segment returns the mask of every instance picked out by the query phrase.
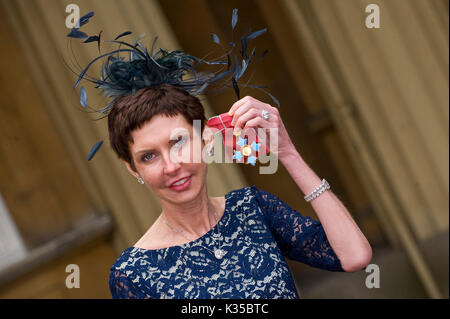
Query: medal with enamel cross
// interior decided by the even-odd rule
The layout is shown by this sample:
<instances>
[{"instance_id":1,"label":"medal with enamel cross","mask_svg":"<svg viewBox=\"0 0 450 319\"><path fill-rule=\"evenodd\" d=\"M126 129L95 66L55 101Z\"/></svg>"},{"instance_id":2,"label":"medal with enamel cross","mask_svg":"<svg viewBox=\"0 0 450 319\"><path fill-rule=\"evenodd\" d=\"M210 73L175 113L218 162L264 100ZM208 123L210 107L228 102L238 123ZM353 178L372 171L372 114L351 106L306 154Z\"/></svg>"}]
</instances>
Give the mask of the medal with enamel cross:
<instances>
[{"instance_id":1,"label":"medal with enamel cross","mask_svg":"<svg viewBox=\"0 0 450 319\"><path fill-rule=\"evenodd\" d=\"M247 145L247 138L243 138L237 134L234 135L238 137L239 141L235 144L241 147L241 149L239 150L234 150L234 152L233 159L237 159L238 162L242 163L241 161L244 156L248 160L243 162L247 164L252 164L254 167L257 157L253 155L252 156L253 151L259 151L259 147L261 146L261 143L256 143L254 140L249 147L249 145Z\"/></svg>"}]
</instances>

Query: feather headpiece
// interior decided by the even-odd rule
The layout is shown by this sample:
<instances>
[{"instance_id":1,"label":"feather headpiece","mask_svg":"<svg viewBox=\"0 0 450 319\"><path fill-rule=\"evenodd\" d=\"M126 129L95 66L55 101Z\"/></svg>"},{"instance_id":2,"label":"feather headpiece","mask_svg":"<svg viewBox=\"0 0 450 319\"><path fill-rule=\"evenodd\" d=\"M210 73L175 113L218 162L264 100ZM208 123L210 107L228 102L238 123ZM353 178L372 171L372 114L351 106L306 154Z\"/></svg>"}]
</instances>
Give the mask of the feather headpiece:
<instances>
[{"instance_id":1,"label":"feather headpiece","mask_svg":"<svg viewBox=\"0 0 450 319\"><path fill-rule=\"evenodd\" d=\"M187 54L180 50L168 51L162 48L154 53L154 47L158 37L154 38L150 53L141 43L139 39L132 44L120 39L133 33L129 30L116 36L114 40L106 41L117 44L118 48L109 52L101 54L95 58L79 73L75 72L78 76L73 88L77 88L83 79L95 84L110 100L107 105L97 109L90 108L87 103L87 94L85 88L81 85L80 92L80 104L86 109L91 109L102 117L106 116L117 98L132 94L142 88L149 87L156 87L164 83L182 88L194 96L202 94L216 94L232 86L238 99L240 99L240 87L247 87L259 89L267 93L279 108L279 101L268 92L264 90L267 86L248 84L254 73L254 71L245 84L240 81L254 59L256 47L248 55L247 48L251 40L265 33L268 29L264 28L258 31L248 33L240 38L241 49L239 55L233 54L236 47L236 42L229 42L230 47L220 58L210 61ZM101 37L102 31L97 35L89 36L79 29L84 25L94 16L94 12L89 12L80 18L77 24L66 36L70 38L82 39L84 43L97 42L99 54L101 50ZM103 59L100 78L90 76L86 73L94 63ZM211 72L201 72L197 70L200 65L219 66L218 70ZM99 141L91 148L88 157L89 161L102 145L103 141ZM231 26L233 32L238 20L238 9L233 9ZM224 49L218 36L212 32L211 37L212 41ZM269 50L264 50L258 59L259 63ZM126 52L127 58L119 55ZM191 75L187 79L186 75Z\"/></svg>"}]
</instances>

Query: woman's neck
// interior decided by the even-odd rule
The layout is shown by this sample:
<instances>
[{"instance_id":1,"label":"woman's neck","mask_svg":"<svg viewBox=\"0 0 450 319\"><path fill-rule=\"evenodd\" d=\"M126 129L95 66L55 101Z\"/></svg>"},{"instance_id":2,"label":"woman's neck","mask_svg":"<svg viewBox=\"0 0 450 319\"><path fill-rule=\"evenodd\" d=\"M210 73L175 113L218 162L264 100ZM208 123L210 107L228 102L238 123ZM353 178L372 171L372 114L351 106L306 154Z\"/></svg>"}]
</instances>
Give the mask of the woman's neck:
<instances>
[{"instance_id":1,"label":"woman's neck","mask_svg":"<svg viewBox=\"0 0 450 319\"><path fill-rule=\"evenodd\" d=\"M163 219L168 224L168 228L173 232L178 232L182 233L182 236L193 240L203 235L211 229L215 224L214 211L217 211L214 201L209 197L206 191L205 191L196 199L188 203L181 205L174 205L166 202L161 213Z\"/></svg>"}]
</instances>

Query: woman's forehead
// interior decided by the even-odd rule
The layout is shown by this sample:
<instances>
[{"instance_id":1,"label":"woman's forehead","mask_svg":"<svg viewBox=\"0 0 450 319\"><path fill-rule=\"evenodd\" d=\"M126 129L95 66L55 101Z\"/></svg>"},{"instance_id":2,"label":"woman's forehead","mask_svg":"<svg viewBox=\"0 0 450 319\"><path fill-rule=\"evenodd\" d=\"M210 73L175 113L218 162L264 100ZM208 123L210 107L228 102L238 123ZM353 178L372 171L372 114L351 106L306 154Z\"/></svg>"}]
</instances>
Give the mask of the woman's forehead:
<instances>
[{"instance_id":1,"label":"woman's forehead","mask_svg":"<svg viewBox=\"0 0 450 319\"><path fill-rule=\"evenodd\" d=\"M192 123L190 123L180 114L173 117L169 117L164 115L157 115L145 123L139 128L135 130L131 133L135 146L138 147L142 144L146 145L151 144L154 146L162 143L166 143L173 137L191 131L192 127Z\"/></svg>"}]
</instances>

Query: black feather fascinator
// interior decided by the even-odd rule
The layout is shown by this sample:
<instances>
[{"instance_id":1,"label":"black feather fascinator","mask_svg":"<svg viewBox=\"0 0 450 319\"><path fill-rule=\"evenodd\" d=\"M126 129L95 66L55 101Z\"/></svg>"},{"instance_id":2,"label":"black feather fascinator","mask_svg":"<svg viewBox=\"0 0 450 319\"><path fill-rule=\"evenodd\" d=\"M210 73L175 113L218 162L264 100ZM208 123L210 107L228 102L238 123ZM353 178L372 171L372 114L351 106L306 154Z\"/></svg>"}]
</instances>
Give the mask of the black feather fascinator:
<instances>
[{"instance_id":1,"label":"black feather fascinator","mask_svg":"<svg viewBox=\"0 0 450 319\"><path fill-rule=\"evenodd\" d=\"M142 45L141 40L137 40L133 43L125 42L123 38L132 34L129 30L116 36L114 40L104 41L117 44L117 49L101 54L101 39L102 31L97 35L90 36L79 29L84 25L94 16L94 12L89 12L80 18L76 27L71 30L67 35L70 39L81 39L83 43L89 43L96 42L100 54L78 72L71 69L78 77L74 85L75 90L83 80L93 83L109 100L108 104L97 109L87 105L87 93L84 86L80 86L80 103L85 110L96 113L102 118L106 116L117 98L128 95L134 94L140 89L148 87L156 87L164 83L179 87L195 96L202 94L217 94L229 88L233 88L238 99L240 99L240 88L247 87L263 90L279 108L279 101L264 89L268 86L249 84L254 72L245 83L241 78L255 59L256 50L255 46L248 54L248 47L251 40L265 33L268 29L263 29L254 32L250 31L245 35L240 37L241 50L235 55L236 42L229 42L228 50L224 48L218 36L212 32L211 37L212 41L224 50L224 54L213 60L208 60L187 54L180 50L168 51L162 48L155 52L155 45L158 37L154 38L150 52ZM88 71L93 64L102 60L100 78L88 75ZM91 148L88 157L88 161L92 158L104 142L100 141ZM233 32L238 21L238 9L233 9L231 27ZM215 71L199 71L200 66L214 67ZM268 51L264 50L256 62L260 62Z\"/></svg>"}]
</instances>

